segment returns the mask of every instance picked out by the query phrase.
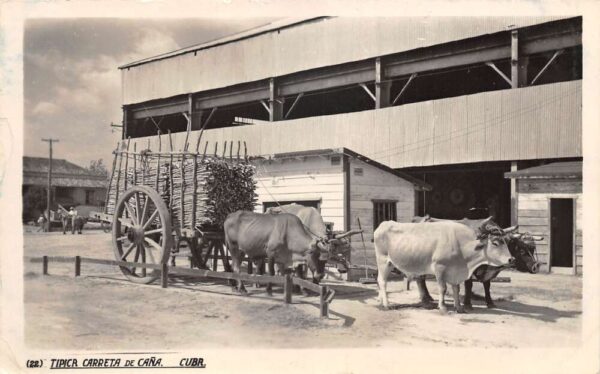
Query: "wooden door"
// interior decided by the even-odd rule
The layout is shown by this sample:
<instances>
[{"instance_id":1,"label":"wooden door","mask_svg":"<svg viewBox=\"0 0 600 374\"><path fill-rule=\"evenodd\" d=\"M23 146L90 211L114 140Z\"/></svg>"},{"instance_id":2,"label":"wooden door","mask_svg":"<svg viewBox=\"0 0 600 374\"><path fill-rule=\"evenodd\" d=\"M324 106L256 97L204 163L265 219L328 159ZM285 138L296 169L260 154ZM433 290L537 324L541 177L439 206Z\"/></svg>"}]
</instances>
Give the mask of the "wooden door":
<instances>
[{"instance_id":1,"label":"wooden door","mask_svg":"<svg viewBox=\"0 0 600 374\"><path fill-rule=\"evenodd\" d=\"M565 198L550 199L551 237L551 267L568 268L573 268L573 230L574 222L573 218L574 206L574 199Z\"/></svg>"}]
</instances>

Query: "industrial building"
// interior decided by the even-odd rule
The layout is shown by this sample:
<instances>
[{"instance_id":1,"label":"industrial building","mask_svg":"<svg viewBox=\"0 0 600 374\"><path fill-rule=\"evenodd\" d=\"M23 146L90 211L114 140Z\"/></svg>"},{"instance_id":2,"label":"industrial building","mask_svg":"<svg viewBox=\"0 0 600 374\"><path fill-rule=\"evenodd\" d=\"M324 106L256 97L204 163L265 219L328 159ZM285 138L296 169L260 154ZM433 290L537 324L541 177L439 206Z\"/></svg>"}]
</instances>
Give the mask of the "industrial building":
<instances>
[{"instance_id":1,"label":"industrial building","mask_svg":"<svg viewBox=\"0 0 600 374\"><path fill-rule=\"evenodd\" d=\"M176 133L175 148L184 148L186 130L204 130L203 142L218 143L246 141L249 154L258 156L345 148L387 167L411 175L432 187L416 192L411 212L403 212L402 217L426 213L435 217L457 219L476 213L493 215L501 225L518 224L523 208L516 177L505 178L505 174L550 163L582 161L581 131L582 17L458 17L362 18L319 17L277 22L236 35L138 61L121 66L123 90L123 137L139 138L140 148L157 142L151 138L159 131ZM538 245L540 260L546 263L545 270L565 268L550 263L550 236L539 226L527 226L545 237ZM569 225L572 235L579 235L572 218L569 222L560 219L559 225ZM356 228L353 220L344 220L344 229ZM581 271L573 262L571 268Z\"/></svg>"}]
</instances>

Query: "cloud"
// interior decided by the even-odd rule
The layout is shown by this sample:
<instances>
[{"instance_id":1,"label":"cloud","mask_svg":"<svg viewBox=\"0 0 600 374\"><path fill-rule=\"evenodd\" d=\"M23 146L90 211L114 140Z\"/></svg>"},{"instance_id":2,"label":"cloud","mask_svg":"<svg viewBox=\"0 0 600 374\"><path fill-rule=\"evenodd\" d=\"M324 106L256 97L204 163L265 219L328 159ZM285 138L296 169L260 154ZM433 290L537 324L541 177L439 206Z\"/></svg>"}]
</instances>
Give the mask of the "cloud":
<instances>
[{"instance_id":1,"label":"cloud","mask_svg":"<svg viewBox=\"0 0 600 374\"><path fill-rule=\"evenodd\" d=\"M54 115L62 110L61 109L58 105L57 105L51 102L49 102L43 101L45 102L40 102L36 105L34 106L32 110L32 114L36 116L41 116Z\"/></svg>"},{"instance_id":2,"label":"cloud","mask_svg":"<svg viewBox=\"0 0 600 374\"><path fill-rule=\"evenodd\" d=\"M24 39L25 155L47 156L47 148L40 144L40 137L51 137L60 138L55 151L58 156L86 166L93 159L103 158L108 164L112 157L111 153L120 134L108 125L112 122L120 124L122 120L121 75L118 66L188 46L248 28L255 24L263 24L265 20L248 20L244 22L189 19L185 20L81 19L27 21Z\"/></svg>"}]
</instances>

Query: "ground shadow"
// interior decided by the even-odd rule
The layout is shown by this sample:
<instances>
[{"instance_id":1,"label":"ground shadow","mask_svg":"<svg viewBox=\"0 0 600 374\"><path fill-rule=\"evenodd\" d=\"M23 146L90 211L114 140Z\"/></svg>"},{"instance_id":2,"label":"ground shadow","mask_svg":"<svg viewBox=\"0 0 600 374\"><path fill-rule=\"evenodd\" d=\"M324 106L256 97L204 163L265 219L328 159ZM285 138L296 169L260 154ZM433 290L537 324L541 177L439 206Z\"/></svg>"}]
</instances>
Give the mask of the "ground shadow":
<instances>
[{"instance_id":1,"label":"ground shadow","mask_svg":"<svg viewBox=\"0 0 600 374\"><path fill-rule=\"evenodd\" d=\"M508 314L520 317L534 319L545 322L555 322L561 318L573 318L583 313L577 310L563 311L555 309L551 307L535 305L525 304L515 301L510 301L506 300L502 301L496 302L496 308L476 308L476 314L483 315L504 315Z\"/></svg>"}]
</instances>

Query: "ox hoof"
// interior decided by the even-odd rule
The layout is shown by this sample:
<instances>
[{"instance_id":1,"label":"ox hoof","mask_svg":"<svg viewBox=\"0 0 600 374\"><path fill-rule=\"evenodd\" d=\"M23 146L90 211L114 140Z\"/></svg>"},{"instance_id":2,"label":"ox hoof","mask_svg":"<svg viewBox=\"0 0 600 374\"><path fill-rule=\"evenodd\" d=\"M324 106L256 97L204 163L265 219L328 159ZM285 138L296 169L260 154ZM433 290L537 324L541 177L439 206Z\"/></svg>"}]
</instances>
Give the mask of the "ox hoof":
<instances>
[{"instance_id":1,"label":"ox hoof","mask_svg":"<svg viewBox=\"0 0 600 374\"><path fill-rule=\"evenodd\" d=\"M458 314L462 314L466 313L464 308L461 306L462 307L455 308L456 313Z\"/></svg>"},{"instance_id":2,"label":"ox hoof","mask_svg":"<svg viewBox=\"0 0 600 374\"><path fill-rule=\"evenodd\" d=\"M447 315L448 311L446 307L441 307L443 308L439 308L439 313L442 315Z\"/></svg>"},{"instance_id":3,"label":"ox hoof","mask_svg":"<svg viewBox=\"0 0 600 374\"><path fill-rule=\"evenodd\" d=\"M436 305L430 301L426 300L425 301L421 301L420 306L421 308L429 310L432 310L436 308Z\"/></svg>"},{"instance_id":4,"label":"ox hoof","mask_svg":"<svg viewBox=\"0 0 600 374\"><path fill-rule=\"evenodd\" d=\"M464 309L467 310L473 310L473 306L470 304L464 304Z\"/></svg>"},{"instance_id":5,"label":"ox hoof","mask_svg":"<svg viewBox=\"0 0 600 374\"><path fill-rule=\"evenodd\" d=\"M487 302L487 308L492 309L496 308L496 306L493 302L489 302L488 304Z\"/></svg>"}]
</instances>

